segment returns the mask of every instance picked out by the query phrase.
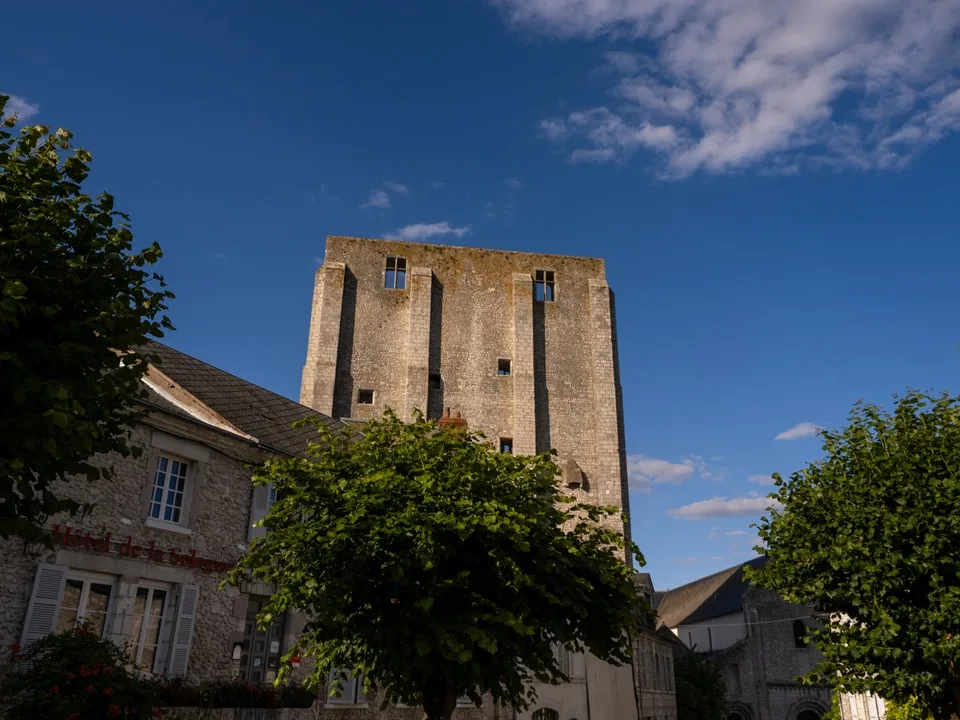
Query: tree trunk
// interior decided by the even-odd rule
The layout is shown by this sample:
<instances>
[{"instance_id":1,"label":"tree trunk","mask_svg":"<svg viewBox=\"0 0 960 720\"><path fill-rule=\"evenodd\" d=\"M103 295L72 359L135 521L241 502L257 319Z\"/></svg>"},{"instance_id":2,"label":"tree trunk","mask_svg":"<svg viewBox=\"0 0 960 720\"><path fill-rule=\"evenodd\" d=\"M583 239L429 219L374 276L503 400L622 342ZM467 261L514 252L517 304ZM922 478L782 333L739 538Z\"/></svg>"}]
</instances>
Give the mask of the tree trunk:
<instances>
[{"instance_id":1,"label":"tree trunk","mask_svg":"<svg viewBox=\"0 0 960 720\"><path fill-rule=\"evenodd\" d=\"M430 694L424 693L423 702L425 713L425 720L451 720L452 715L456 706L456 702L458 695L457 691L449 688L437 688L435 692Z\"/></svg>"}]
</instances>

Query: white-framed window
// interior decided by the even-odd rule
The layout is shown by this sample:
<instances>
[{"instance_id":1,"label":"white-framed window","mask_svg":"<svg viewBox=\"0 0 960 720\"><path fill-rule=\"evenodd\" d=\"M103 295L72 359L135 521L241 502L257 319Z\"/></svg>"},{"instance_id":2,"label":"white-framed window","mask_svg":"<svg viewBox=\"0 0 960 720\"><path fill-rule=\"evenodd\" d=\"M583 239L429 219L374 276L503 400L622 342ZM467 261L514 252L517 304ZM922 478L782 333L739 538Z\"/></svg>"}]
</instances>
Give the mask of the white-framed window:
<instances>
[{"instance_id":1,"label":"white-framed window","mask_svg":"<svg viewBox=\"0 0 960 720\"><path fill-rule=\"evenodd\" d=\"M147 518L171 524L181 524L185 518L184 498L188 479L189 463L181 459L165 455L159 455L154 480L154 484Z\"/></svg>"},{"instance_id":2,"label":"white-framed window","mask_svg":"<svg viewBox=\"0 0 960 720\"><path fill-rule=\"evenodd\" d=\"M163 625L164 614L171 588L167 585L152 583L142 583L137 586L131 613L132 619L131 628L126 640L131 662L143 671L152 673L156 671L159 658L158 653Z\"/></svg>"},{"instance_id":3,"label":"white-framed window","mask_svg":"<svg viewBox=\"0 0 960 720\"><path fill-rule=\"evenodd\" d=\"M116 578L111 576L71 571L67 576L57 617L55 632L62 632L73 628L82 623L90 626L99 637L103 637L115 594Z\"/></svg>"},{"instance_id":4,"label":"white-framed window","mask_svg":"<svg viewBox=\"0 0 960 720\"><path fill-rule=\"evenodd\" d=\"M326 704L337 706L348 705L352 706L366 704L366 698L363 692L363 678L348 675L347 670L332 670L328 679ZM330 695L336 679L340 679L340 693L337 697Z\"/></svg>"},{"instance_id":5,"label":"white-framed window","mask_svg":"<svg viewBox=\"0 0 960 720\"><path fill-rule=\"evenodd\" d=\"M556 644L553 648L553 653L559 669L563 674L569 677L571 673L571 655L569 650L562 645Z\"/></svg>"}]
</instances>

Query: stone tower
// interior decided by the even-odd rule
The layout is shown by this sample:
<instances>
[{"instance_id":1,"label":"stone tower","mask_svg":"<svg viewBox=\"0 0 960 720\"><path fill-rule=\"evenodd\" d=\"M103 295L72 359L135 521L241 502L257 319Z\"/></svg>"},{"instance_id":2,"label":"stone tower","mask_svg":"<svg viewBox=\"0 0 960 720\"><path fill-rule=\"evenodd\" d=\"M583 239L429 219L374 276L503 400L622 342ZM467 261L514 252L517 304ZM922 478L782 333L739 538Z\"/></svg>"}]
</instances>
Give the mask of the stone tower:
<instances>
[{"instance_id":1,"label":"stone tower","mask_svg":"<svg viewBox=\"0 0 960 720\"><path fill-rule=\"evenodd\" d=\"M306 361L302 378L301 403L332 417L362 419L377 417L387 408L408 419L417 408L431 418L441 418L448 410L505 451L524 455L556 448L564 482L573 494L587 501L628 510L628 492L614 303L601 259L523 253L383 240L328 236L323 265L317 270ZM587 657L583 678L589 684L590 710L573 698L556 700L573 712L562 715L617 720L637 717L631 677ZM617 529L629 534L629 527L617 522Z\"/></svg>"}]
</instances>

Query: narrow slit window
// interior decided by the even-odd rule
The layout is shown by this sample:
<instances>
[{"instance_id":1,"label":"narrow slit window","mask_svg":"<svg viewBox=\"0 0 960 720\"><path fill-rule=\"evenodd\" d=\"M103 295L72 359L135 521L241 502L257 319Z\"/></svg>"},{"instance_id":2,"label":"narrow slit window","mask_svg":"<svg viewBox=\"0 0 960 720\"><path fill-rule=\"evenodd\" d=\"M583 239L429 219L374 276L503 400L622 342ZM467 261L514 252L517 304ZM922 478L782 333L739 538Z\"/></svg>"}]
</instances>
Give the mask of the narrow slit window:
<instances>
[{"instance_id":1,"label":"narrow slit window","mask_svg":"<svg viewBox=\"0 0 960 720\"><path fill-rule=\"evenodd\" d=\"M500 438L499 443L499 451L502 453L513 454L513 442L512 438Z\"/></svg>"},{"instance_id":2,"label":"narrow slit window","mask_svg":"<svg viewBox=\"0 0 960 720\"><path fill-rule=\"evenodd\" d=\"M406 265L406 259L401 257L388 256L386 259L386 268L384 286L387 289L392 289L401 290L405 289Z\"/></svg>"},{"instance_id":3,"label":"narrow slit window","mask_svg":"<svg viewBox=\"0 0 960 720\"><path fill-rule=\"evenodd\" d=\"M359 389L357 396L357 401L358 405L372 405L374 402L374 391L370 389Z\"/></svg>"},{"instance_id":4,"label":"narrow slit window","mask_svg":"<svg viewBox=\"0 0 960 720\"><path fill-rule=\"evenodd\" d=\"M502 376L511 376L511 359L498 358L497 375Z\"/></svg>"},{"instance_id":5,"label":"narrow slit window","mask_svg":"<svg viewBox=\"0 0 960 720\"><path fill-rule=\"evenodd\" d=\"M535 274L535 300L538 302L553 302L555 299L555 275L554 271L544 270L537 270Z\"/></svg>"},{"instance_id":6,"label":"narrow slit window","mask_svg":"<svg viewBox=\"0 0 960 720\"><path fill-rule=\"evenodd\" d=\"M439 373L429 374L429 389L432 391L440 391L442 388L442 377Z\"/></svg>"}]
</instances>

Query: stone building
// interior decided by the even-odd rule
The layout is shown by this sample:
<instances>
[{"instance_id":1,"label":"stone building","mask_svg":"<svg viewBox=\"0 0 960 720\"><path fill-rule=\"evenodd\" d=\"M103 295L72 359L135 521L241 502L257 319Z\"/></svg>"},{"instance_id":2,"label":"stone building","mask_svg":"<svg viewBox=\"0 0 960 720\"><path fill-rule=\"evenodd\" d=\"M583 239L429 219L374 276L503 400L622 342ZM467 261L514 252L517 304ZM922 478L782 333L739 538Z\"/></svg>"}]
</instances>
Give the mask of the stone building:
<instances>
[{"instance_id":1,"label":"stone building","mask_svg":"<svg viewBox=\"0 0 960 720\"><path fill-rule=\"evenodd\" d=\"M721 670L726 683L729 720L820 720L830 707L831 688L800 685L795 678L808 672L820 658L819 652L805 638L807 627L815 622L810 609L788 603L769 592L749 585L743 579L743 565L738 565L662 594L656 606L661 625L669 629L686 647L703 654ZM759 567L765 562L765 558L756 558L745 565Z\"/></svg>"},{"instance_id":2,"label":"stone building","mask_svg":"<svg viewBox=\"0 0 960 720\"><path fill-rule=\"evenodd\" d=\"M634 637L634 673L637 692L638 715L641 720L677 720L677 706L674 663L678 640L668 631L660 627L656 617L652 617L649 623ZM637 577L638 591L653 608L655 592L650 574L640 573Z\"/></svg>"},{"instance_id":3,"label":"stone building","mask_svg":"<svg viewBox=\"0 0 960 720\"><path fill-rule=\"evenodd\" d=\"M369 419L390 408L406 420L417 410L437 419L448 410L488 437L501 451L527 454L556 448L566 486L575 494L595 503L629 510L614 302L601 259L533 254L380 240L328 237L323 264L317 271L306 361L302 378L301 403L334 418ZM530 712L517 713L517 720L622 720L638 717L631 668L614 668L589 655L568 658L573 682L560 686L537 686L541 704ZM617 521L617 530L628 533L630 528Z\"/></svg>"},{"instance_id":4,"label":"stone building","mask_svg":"<svg viewBox=\"0 0 960 720\"><path fill-rule=\"evenodd\" d=\"M132 434L132 443L144 450L139 457L104 456L118 473L115 482L70 482L63 493L96 505L90 516L50 522L55 548L25 546L21 540L0 541L6 580L0 592L0 644L28 643L83 620L104 638L130 643L134 660L145 673L197 682L236 678L262 685L273 680L281 657L292 645L304 624L299 614L287 613L262 632L254 620L273 587L257 583L218 589L224 574L246 552L249 541L264 531L252 524L265 515L272 501L271 488L251 486L251 468L270 457L301 455L314 429L291 430L293 421L310 416L332 427L341 423L159 343L150 343L147 349L163 360L142 379L149 393L143 404L147 414ZM393 708L380 715L378 698L365 698L357 683L348 683L340 697L322 697L306 710L225 710L204 716L216 720L359 720L370 718L421 720L415 708ZM491 716L466 705L455 713L457 720L477 720ZM309 670L306 659L298 675Z\"/></svg>"}]
</instances>

